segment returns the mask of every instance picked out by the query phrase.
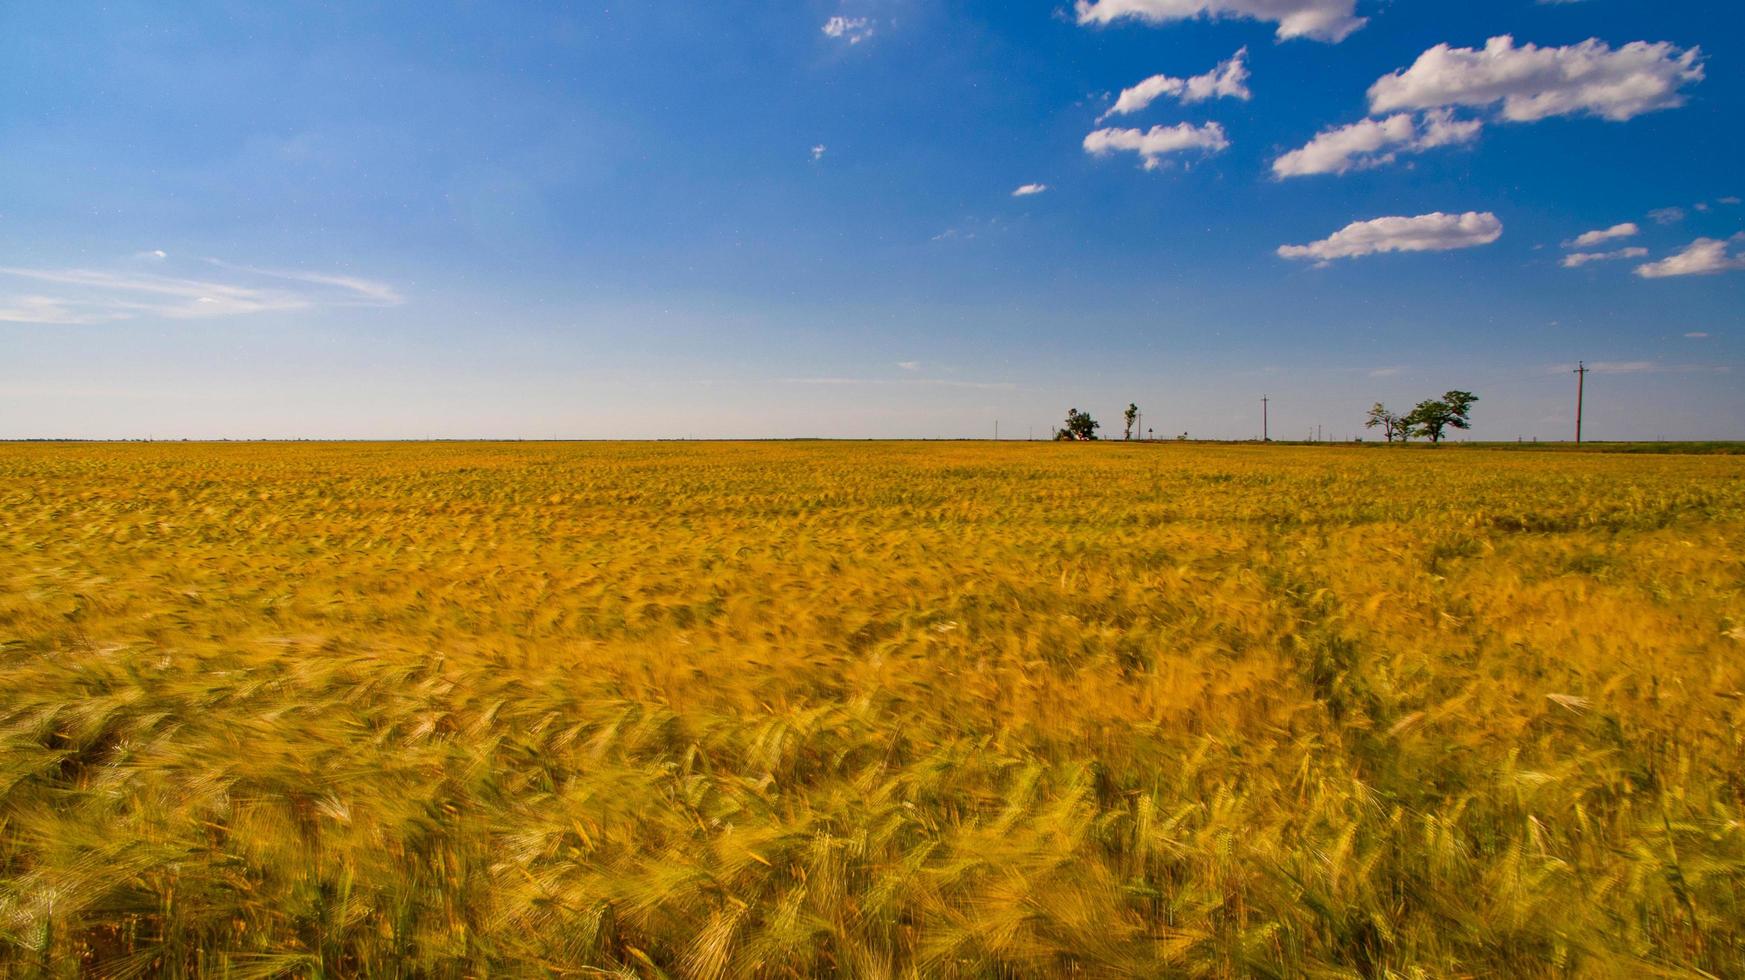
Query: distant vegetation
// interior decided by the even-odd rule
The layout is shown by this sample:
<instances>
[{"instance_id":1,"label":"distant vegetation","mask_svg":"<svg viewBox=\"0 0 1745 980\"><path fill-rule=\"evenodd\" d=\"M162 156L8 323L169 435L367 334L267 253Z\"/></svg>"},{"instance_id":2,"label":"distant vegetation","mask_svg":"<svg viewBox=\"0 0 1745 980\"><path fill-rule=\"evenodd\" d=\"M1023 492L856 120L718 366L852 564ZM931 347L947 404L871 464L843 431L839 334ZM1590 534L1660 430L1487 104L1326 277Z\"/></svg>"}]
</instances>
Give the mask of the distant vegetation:
<instances>
[{"instance_id":1,"label":"distant vegetation","mask_svg":"<svg viewBox=\"0 0 1745 980\"><path fill-rule=\"evenodd\" d=\"M1063 427L1056 432L1055 439L1059 441L1093 441L1099 439L1095 432L1101 425L1087 413L1072 407L1068 413Z\"/></svg>"},{"instance_id":2,"label":"distant vegetation","mask_svg":"<svg viewBox=\"0 0 1745 980\"><path fill-rule=\"evenodd\" d=\"M1159 444L1145 452L1054 452L1039 444L825 444L9 445L0 449L0 976L801 977L1745 977L1745 472L1733 458Z\"/></svg>"},{"instance_id":3,"label":"distant vegetation","mask_svg":"<svg viewBox=\"0 0 1745 980\"><path fill-rule=\"evenodd\" d=\"M1448 429L1469 430L1471 406L1479 400L1478 396L1462 390L1450 390L1439 399L1426 400L1419 403L1408 413L1402 416L1391 411L1379 402L1375 403L1366 416L1365 427L1371 429L1380 428L1386 442L1408 441L1415 436L1427 438L1434 444L1440 444Z\"/></svg>"}]
</instances>

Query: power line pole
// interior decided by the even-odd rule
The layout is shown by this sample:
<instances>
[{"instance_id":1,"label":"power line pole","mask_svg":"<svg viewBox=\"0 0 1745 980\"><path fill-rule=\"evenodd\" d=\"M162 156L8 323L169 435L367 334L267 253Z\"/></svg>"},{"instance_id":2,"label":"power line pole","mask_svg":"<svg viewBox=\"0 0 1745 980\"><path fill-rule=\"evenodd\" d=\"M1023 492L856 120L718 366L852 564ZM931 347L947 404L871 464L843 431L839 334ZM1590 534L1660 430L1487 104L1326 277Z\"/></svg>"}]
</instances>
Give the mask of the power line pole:
<instances>
[{"instance_id":1,"label":"power line pole","mask_svg":"<svg viewBox=\"0 0 1745 980\"><path fill-rule=\"evenodd\" d=\"M999 421L995 419L994 428L994 440L997 441L999 440Z\"/></svg>"},{"instance_id":2,"label":"power line pole","mask_svg":"<svg viewBox=\"0 0 1745 980\"><path fill-rule=\"evenodd\" d=\"M1269 420L1268 416L1270 400L1268 396L1263 395L1263 442L1269 442Z\"/></svg>"},{"instance_id":3,"label":"power line pole","mask_svg":"<svg viewBox=\"0 0 1745 980\"><path fill-rule=\"evenodd\" d=\"M1576 426L1576 444L1582 444L1582 432L1585 374L1589 372L1585 367L1585 362L1578 362L1578 367L1574 372L1578 377L1578 392Z\"/></svg>"}]
</instances>

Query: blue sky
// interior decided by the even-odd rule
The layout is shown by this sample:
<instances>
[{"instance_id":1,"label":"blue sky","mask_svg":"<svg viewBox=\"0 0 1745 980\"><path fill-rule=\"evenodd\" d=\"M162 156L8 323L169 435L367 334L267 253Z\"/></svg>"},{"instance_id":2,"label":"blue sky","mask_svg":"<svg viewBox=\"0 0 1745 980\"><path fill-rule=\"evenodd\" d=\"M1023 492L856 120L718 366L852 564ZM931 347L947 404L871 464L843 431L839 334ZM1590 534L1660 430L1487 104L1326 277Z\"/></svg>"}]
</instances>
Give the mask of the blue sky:
<instances>
[{"instance_id":1,"label":"blue sky","mask_svg":"<svg viewBox=\"0 0 1745 980\"><path fill-rule=\"evenodd\" d=\"M1403 407L1456 386L1479 393L1473 438L1566 438L1573 427L1574 361L1587 360L1590 438L1745 438L1745 59L1745 12L1716 4L1508 0L1447 4L1334 0L1102 0L1072 5L886 0L785 3L68 3L14 0L0 19L0 436L159 437L509 437L930 436L1043 435L1073 405L1118 428L1120 408L1136 400L1158 435L1258 436L1260 396L1271 395L1273 436L1353 436L1372 401Z\"/></svg>"}]
</instances>

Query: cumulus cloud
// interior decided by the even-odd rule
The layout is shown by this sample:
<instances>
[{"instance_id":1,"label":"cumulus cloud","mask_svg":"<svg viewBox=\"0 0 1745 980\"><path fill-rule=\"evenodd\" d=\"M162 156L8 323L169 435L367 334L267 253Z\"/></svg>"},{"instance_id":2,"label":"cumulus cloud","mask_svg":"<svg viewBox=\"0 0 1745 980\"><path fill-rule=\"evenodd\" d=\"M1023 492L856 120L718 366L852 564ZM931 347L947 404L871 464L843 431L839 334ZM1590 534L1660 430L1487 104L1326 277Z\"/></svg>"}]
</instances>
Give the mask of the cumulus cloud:
<instances>
[{"instance_id":1,"label":"cumulus cloud","mask_svg":"<svg viewBox=\"0 0 1745 980\"><path fill-rule=\"evenodd\" d=\"M1195 18L1243 18L1277 24L1277 36L1281 39L1303 37L1336 43L1363 26L1368 18L1355 16L1356 0L1078 0L1075 7L1079 24L1106 24L1122 18L1132 18L1153 23L1162 23Z\"/></svg>"},{"instance_id":2,"label":"cumulus cloud","mask_svg":"<svg viewBox=\"0 0 1745 980\"><path fill-rule=\"evenodd\" d=\"M1608 241L1635 236L1640 232L1639 226L1632 222L1623 222L1607 228L1586 232L1564 243L1564 247L1591 247Z\"/></svg>"},{"instance_id":3,"label":"cumulus cloud","mask_svg":"<svg viewBox=\"0 0 1745 980\"><path fill-rule=\"evenodd\" d=\"M1644 278L1660 278L1681 276L1713 274L1732 270L1745 269L1745 256L1728 255L1729 243L1723 240L1707 238L1698 238L1683 250L1664 259L1638 266L1634 273Z\"/></svg>"},{"instance_id":4,"label":"cumulus cloud","mask_svg":"<svg viewBox=\"0 0 1745 980\"><path fill-rule=\"evenodd\" d=\"M1036 195L1046 192L1049 188L1047 184L1041 183L1029 183L1020 186L1011 192L1013 197L1023 197Z\"/></svg>"},{"instance_id":5,"label":"cumulus cloud","mask_svg":"<svg viewBox=\"0 0 1745 980\"><path fill-rule=\"evenodd\" d=\"M1140 154L1146 169L1154 170L1164 166L1166 155L1198 150L1210 155L1226 149L1230 144L1223 127L1218 122L1209 122L1198 127L1184 122L1171 127L1157 125L1148 130L1103 128L1088 134L1082 143L1086 152L1101 156L1117 151L1130 151Z\"/></svg>"},{"instance_id":6,"label":"cumulus cloud","mask_svg":"<svg viewBox=\"0 0 1745 980\"><path fill-rule=\"evenodd\" d=\"M1589 114L1616 121L1685 104L1681 88L1704 79L1699 48L1680 49L1670 43L1635 41L1614 49L1595 38L1568 47L1517 46L1510 35L1491 37L1482 50L1438 45L1422 53L1411 67L1382 77L1368 91L1371 113L1453 106L1483 107L1501 103L1501 117L1509 121L1529 122L1560 115Z\"/></svg>"},{"instance_id":7,"label":"cumulus cloud","mask_svg":"<svg viewBox=\"0 0 1745 980\"><path fill-rule=\"evenodd\" d=\"M1381 119L1366 119L1349 125L1325 129L1304 146L1281 155L1272 163L1274 175L1279 178L1330 173L1342 174L1355 169L1365 169L1395 162L1400 153L1420 153L1432 148L1469 142L1477 138L1483 128L1480 120L1457 120L1450 109L1436 109L1415 118L1409 113L1400 113Z\"/></svg>"},{"instance_id":8,"label":"cumulus cloud","mask_svg":"<svg viewBox=\"0 0 1745 980\"><path fill-rule=\"evenodd\" d=\"M1606 252L1576 252L1565 256L1560 264L1565 268L1577 268L1593 262L1646 257L1648 249L1641 247L1629 247Z\"/></svg>"},{"instance_id":9,"label":"cumulus cloud","mask_svg":"<svg viewBox=\"0 0 1745 980\"><path fill-rule=\"evenodd\" d=\"M392 285L356 277L296 270L263 269L208 260L208 264L232 274L225 279L181 277L88 269L0 267L0 277L31 282L35 291L21 296L0 296L0 321L60 324L92 324L151 317L174 319L201 319L336 307L383 307L399 305L404 299Z\"/></svg>"},{"instance_id":10,"label":"cumulus cloud","mask_svg":"<svg viewBox=\"0 0 1745 980\"><path fill-rule=\"evenodd\" d=\"M1352 223L1325 239L1305 245L1287 245L1279 247L1278 254L1286 259L1312 259L1324 262L1388 252L1442 251L1490 244L1500 238L1504 226L1493 213L1469 212L1457 215L1435 212L1414 217L1393 216Z\"/></svg>"},{"instance_id":11,"label":"cumulus cloud","mask_svg":"<svg viewBox=\"0 0 1745 980\"><path fill-rule=\"evenodd\" d=\"M822 27L822 31L827 37L843 40L852 45L857 44L871 37L875 33L871 19L863 17L850 18L838 15L830 17Z\"/></svg>"},{"instance_id":12,"label":"cumulus cloud","mask_svg":"<svg viewBox=\"0 0 1745 980\"><path fill-rule=\"evenodd\" d=\"M1169 96L1185 103L1194 103L1222 97L1250 100L1251 93L1246 84L1249 76L1245 61L1248 49L1242 48L1231 58L1218 64L1209 72L1184 79L1161 74L1152 76L1131 87L1122 90L1115 104L1103 117L1132 114L1144 110L1160 97Z\"/></svg>"}]
</instances>

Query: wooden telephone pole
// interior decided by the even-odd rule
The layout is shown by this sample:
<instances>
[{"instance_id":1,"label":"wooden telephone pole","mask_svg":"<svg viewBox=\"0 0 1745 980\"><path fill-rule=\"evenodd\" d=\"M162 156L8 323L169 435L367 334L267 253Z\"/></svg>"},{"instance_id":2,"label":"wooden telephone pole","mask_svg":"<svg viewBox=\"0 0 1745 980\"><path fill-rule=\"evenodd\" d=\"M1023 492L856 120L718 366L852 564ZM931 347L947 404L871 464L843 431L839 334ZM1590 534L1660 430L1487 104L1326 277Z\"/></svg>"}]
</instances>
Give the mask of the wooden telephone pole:
<instances>
[{"instance_id":1,"label":"wooden telephone pole","mask_svg":"<svg viewBox=\"0 0 1745 980\"><path fill-rule=\"evenodd\" d=\"M1582 431L1585 375L1589 371L1585 367L1585 362L1578 362L1578 367L1574 372L1578 378L1578 391L1576 425L1576 444L1582 444Z\"/></svg>"},{"instance_id":2,"label":"wooden telephone pole","mask_svg":"<svg viewBox=\"0 0 1745 980\"><path fill-rule=\"evenodd\" d=\"M1263 442L1270 442L1268 425L1269 425L1268 413L1269 407L1269 397L1263 395Z\"/></svg>"}]
</instances>

